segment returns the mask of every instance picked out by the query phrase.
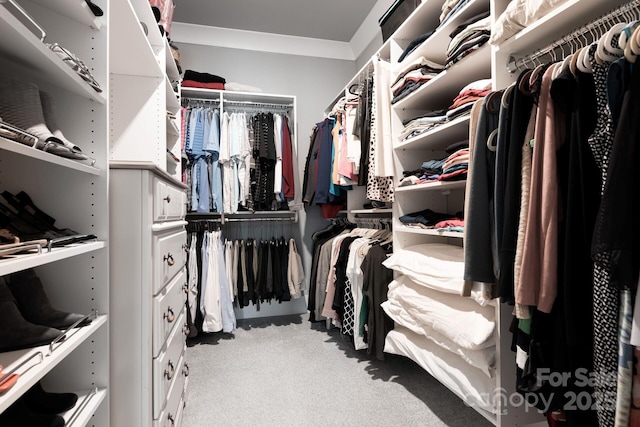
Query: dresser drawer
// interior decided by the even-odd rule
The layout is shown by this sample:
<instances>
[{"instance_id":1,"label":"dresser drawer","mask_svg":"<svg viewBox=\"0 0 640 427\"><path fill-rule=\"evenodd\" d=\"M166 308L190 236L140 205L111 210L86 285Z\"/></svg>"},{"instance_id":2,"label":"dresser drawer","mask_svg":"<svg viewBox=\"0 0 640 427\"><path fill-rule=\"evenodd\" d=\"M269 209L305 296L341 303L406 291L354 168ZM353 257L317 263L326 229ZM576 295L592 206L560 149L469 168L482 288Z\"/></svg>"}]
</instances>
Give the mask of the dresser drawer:
<instances>
[{"instance_id":1,"label":"dresser drawer","mask_svg":"<svg viewBox=\"0 0 640 427\"><path fill-rule=\"evenodd\" d=\"M177 327L173 329L167 343L166 350L153 360L153 415L154 419L159 417L161 410L164 408L168 392L171 385L179 375L183 375L182 371L179 367L179 361L183 358L186 351L185 335L182 327ZM179 320L178 325L185 323L186 312L185 311Z\"/></svg>"},{"instance_id":2,"label":"dresser drawer","mask_svg":"<svg viewBox=\"0 0 640 427\"><path fill-rule=\"evenodd\" d=\"M152 341L153 352L152 356L157 357L173 329L177 328L181 334L185 321L179 322L186 306L186 295L183 287L186 275L184 268L169 285L163 289L161 293L153 298L152 321L153 336Z\"/></svg>"},{"instance_id":3,"label":"dresser drawer","mask_svg":"<svg viewBox=\"0 0 640 427\"><path fill-rule=\"evenodd\" d=\"M154 178L154 221L163 221L183 218L186 214L186 195L185 191L176 187L157 178Z\"/></svg>"},{"instance_id":4,"label":"dresser drawer","mask_svg":"<svg viewBox=\"0 0 640 427\"><path fill-rule=\"evenodd\" d=\"M186 232L183 228L179 232L158 234L153 236L153 260L154 266L153 289L153 294L156 295L177 273L183 269L186 263L186 253L184 248L186 244Z\"/></svg>"},{"instance_id":5,"label":"dresser drawer","mask_svg":"<svg viewBox=\"0 0 640 427\"><path fill-rule=\"evenodd\" d=\"M184 395L185 385L187 377L183 373L185 361L184 356L179 363L179 370L177 370L175 380L170 387L165 407L161 412L158 418L155 419L153 423L154 427L179 427L178 421L181 421L182 411L184 407Z\"/></svg>"}]
</instances>

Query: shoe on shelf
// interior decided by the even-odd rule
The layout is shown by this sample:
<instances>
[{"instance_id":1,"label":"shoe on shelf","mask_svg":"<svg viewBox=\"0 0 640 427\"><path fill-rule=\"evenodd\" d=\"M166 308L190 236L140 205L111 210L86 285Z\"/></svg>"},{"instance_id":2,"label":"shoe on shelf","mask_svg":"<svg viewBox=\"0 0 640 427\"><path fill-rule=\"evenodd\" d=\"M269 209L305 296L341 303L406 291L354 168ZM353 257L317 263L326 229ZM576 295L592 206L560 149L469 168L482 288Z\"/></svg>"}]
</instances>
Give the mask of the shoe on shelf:
<instances>
[{"instance_id":1,"label":"shoe on shelf","mask_svg":"<svg viewBox=\"0 0 640 427\"><path fill-rule=\"evenodd\" d=\"M0 425L8 427L65 427L65 421L63 417L57 414L39 414L32 411L27 405L24 398L20 398L4 412L0 414Z\"/></svg>"},{"instance_id":2,"label":"shoe on shelf","mask_svg":"<svg viewBox=\"0 0 640 427\"><path fill-rule=\"evenodd\" d=\"M26 320L19 309L15 298L7 284L4 277L0 277L0 352L10 351L34 347L42 345L48 345L61 334L60 330L40 325L34 324ZM0 421L0 425L4 425Z\"/></svg>"},{"instance_id":3,"label":"shoe on shelf","mask_svg":"<svg viewBox=\"0 0 640 427\"><path fill-rule=\"evenodd\" d=\"M38 138L35 148L63 157L76 160L87 161L92 164L96 161L82 153L67 147L47 126L39 88L33 84L17 80L3 74L0 78L0 115L4 121L29 133ZM53 113L49 111L50 118Z\"/></svg>"},{"instance_id":4,"label":"shoe on shelf","mask_svg":"<svg viewBox=\"0 0 640 427\"><path fill-rule=\"evenodd\" d=\"M3 191L0 197L0 202L10 208L25 222L43 231L50 231L61 237L79 235L80 233L70 229L59 229L54 226L55 220L50 216L44 213L33 204L30 197L26 193L22 192L23 198L19 197L7 191Z\"/></svg>"},{"instance_id":5,"label":"shoe on shelf","mask_svg":"<svg viewBox=\"0 0 640 427\"><path fill-rule=\"evenodd\" d=\"M48 128L53 134L56 137L62 142L64 146L77 153L81 153L81 149L76 145L71 142L65 137L60 128L55 111L55 101L51 95L44 91L39 91L45 122Z\"/></svg>"},{"instance_id":6,"label":"shoe on shelf","mask_svg":"<svg viewBox=\"0 0 640 427\"><path fill-rule=\"evenodd\" d=\"M46 294L42 283L32 268L8 275L7 284L15 299L18 308L25 319L33 324L64 330L85 317L81 314L64 312L53 308ZM77 326L84 326L90 323L91 319L86 319Z\"/></svg>"},{"instance_id":7,"label":"shoe on shelf","mask_svg":"<svg viewBox=\"0 0 640 427\"><path fill-rule=\"evenodd\" d=\"M74 393L54 393L45 391L39 381L30 389L25 393L23 397L27 407L33 412L39 414L57 414L68 411L74 407L78 399L78 395Z\"/></svg>"}]
</instances>

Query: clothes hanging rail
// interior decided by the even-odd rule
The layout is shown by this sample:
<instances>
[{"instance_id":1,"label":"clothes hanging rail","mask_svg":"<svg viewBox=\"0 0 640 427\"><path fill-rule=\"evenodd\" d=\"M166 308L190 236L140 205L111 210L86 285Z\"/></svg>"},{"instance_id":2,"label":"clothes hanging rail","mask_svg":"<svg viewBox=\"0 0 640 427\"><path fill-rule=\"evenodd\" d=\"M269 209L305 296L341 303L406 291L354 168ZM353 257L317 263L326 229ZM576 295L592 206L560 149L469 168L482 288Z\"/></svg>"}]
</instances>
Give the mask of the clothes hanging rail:
<instances>
[{"instance_id":1,"label":"clothes hanging rail","mask_svg":"<svg viewBox=\"0 0 640 427\"><path fill-rule=\"evenodd\" d=\"M511 55L507 64L507 69L511 73L521 70L529 66L534 67L541 64L550 60L557 61L562 60L576 51L580 48L585 47L596 41L612 26L617 23L622 23L629 22L640 19L640 0L636 0L624 4L602 15L598 18L549 44L545 47L537 50L531 54L517 58ZM542 60L547 56L546 61Z\"/></svg>"},{"instance_id":2,"label":"clothes hanging rail","mask_svg":"<svg viewBox=\"0 0 640 427\"><path fill-rule=\"evenodd\" d=\"M298 219L294 217L272 217L270 218L229 218L224 220L225 224L227 222L245 222L266 221L295 221Z\"/></svg>"},{"instance_id":3,"label":"clothes hanging rail","mask_svg":"<svg viewBox=\"0 0 640 427\"><path fill-rule=\"evenodd\" d=\"M181 102L182 107L195 107L204 106L209 104L220 105L220 99L213 98L195 97L182 97Z\"/></svg>"},{"instance_id":4,"label":"clothes hanging rail","mask_svg":"<svg viewBox=\"0 0 640 427\"><path fill-rule=\"evenodd\" d=\"M283 104L275 103L256 102L250 101L244 101L224 100L225 107L226 105L233 106L244 106L262 108L292 108L294 104L288 103Z\"/></svg>"}]
</instances>

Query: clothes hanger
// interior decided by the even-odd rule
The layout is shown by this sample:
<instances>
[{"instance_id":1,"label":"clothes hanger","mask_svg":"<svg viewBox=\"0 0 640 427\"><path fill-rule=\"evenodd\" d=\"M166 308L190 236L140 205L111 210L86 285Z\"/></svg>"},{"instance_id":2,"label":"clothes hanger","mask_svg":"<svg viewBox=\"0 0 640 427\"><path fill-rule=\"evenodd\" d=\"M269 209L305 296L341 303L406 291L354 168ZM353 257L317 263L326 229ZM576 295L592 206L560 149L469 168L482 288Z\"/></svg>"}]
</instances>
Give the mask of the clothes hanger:
<instances>
[{"instance_id":1,"label":"clothes hanger","mask_svg":"<svg viewBox=\"0 0 640 427\"><path fill-rule=\"evenodd\" d=\"M624 55L626 60L631 63L635 63L637 53L634 49L634 45L636 38L636 34L640 33L640 26L635 26L635 27L628 38L624 50Z\"/></svg>"},{"instance_id":2,"label":"clothes hanger","mask_svg":"<svg viewBox=\"0 0 640 427\"><path fill-rule=\"evenodd\" d=\"M562 53L562 59L559 65L554 71L552 78L554 80L568 67L571 60L571 55L567 55L564 50L564 46L565 42L564 37L559 44L558 47L561 49Z\"/></svg>"},{"instance_id":3,"label":"clothes hanger","mask_svg":"<svg viewBox=\"0 0 640 427\"><path fill-rule=\"evenodd\" d=\"M600 37L597 43L596 56L597 60L605 62L612 62L618 59L619 56L625 52L617 48L612 46L612 43L614 36L620 34L621 29L626 25L618 22L610 28L604 35Z\"/></svg>"}]
</instances>

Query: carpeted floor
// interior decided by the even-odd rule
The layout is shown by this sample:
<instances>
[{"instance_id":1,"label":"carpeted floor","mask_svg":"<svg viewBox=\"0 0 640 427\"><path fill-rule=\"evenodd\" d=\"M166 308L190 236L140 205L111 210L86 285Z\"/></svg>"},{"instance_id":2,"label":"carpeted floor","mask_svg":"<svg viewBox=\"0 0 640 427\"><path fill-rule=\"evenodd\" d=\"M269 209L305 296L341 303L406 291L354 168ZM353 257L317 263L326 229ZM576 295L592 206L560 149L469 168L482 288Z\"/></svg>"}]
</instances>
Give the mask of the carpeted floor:
<instances>
[{"instance_id":1,"label":"carpeted floor","mask_svg":"<svg viewBox=\"0 0 640 427\"><path fill-rule=\"evenodd\" d=\"M187 355L190 372L187 400L182 427L299 426L450 426L481 427L492 425L409 359L389 354L383 362L373 359L363 351L355 351L350 343L344 340L337 329L328 330L321 324L311 324L306 320L307 316L298 315L273 318L241 320L233 334L210 334L190 340Z\"/></svg>"}]
</instances>

